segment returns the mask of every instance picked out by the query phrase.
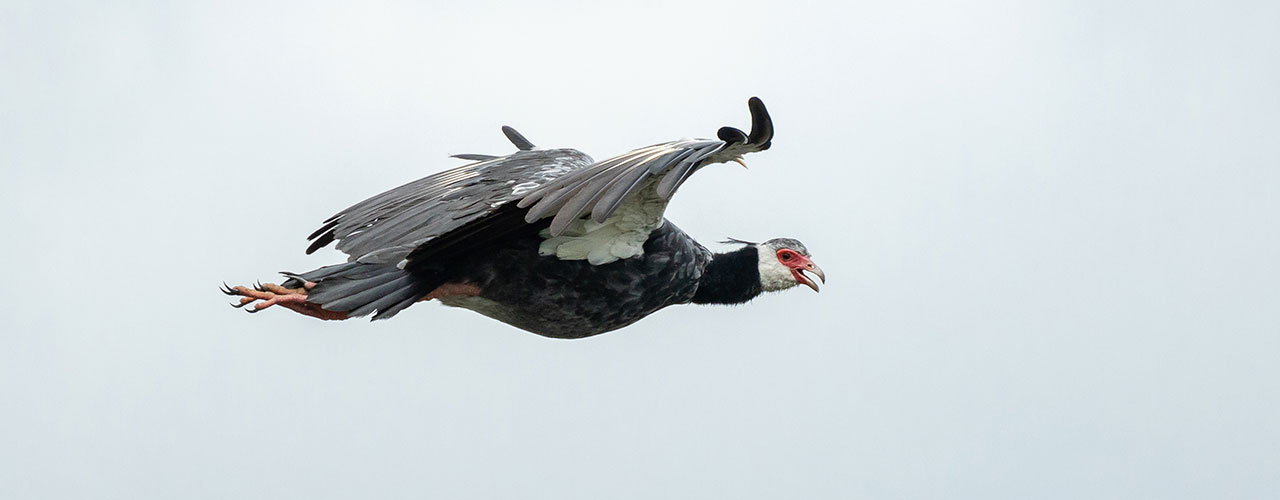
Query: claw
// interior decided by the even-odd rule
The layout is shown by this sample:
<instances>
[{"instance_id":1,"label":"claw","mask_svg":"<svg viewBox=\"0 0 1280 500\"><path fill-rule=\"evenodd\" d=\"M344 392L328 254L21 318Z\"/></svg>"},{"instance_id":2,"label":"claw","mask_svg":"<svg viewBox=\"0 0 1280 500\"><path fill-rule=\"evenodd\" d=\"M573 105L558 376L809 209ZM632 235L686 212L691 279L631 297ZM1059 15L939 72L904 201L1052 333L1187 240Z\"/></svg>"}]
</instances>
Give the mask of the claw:
<instances>
[{"instance_id":1,"label":"claw","mask_svg":"<svg viewBox=\"0 0 1280 500\"><path fill-rule=\"evenodd\" d=\"M256 281L252 284L252 289L248 286L237 286L233 287L224 282L219 290L225 294L240 297L237 303L228 304L234 308L243 310L249 313L256 313L276 305L307 315L323 319L346 319L346 313L336 313L319 310L318 306L306 302L308 290L317 284L302 280L302 285L295 289L285 287L279 284Z\"/></svg>"}]
</instances>

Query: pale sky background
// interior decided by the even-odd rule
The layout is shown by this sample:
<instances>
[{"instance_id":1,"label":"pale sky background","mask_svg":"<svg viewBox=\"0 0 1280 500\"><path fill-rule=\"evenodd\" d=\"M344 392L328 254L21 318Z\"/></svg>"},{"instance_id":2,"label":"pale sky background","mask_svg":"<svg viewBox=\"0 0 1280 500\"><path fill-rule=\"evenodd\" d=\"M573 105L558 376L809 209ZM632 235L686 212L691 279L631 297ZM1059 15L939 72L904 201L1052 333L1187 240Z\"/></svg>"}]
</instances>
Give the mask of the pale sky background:
<instances>
[{"instance_id":1,"label":"pale sky background","mask_svg":"<svg viewBox=\"0 0 1280 500\"><path fill-rule=\"evenodd\" d=\"M0 4L0 204L7 222L0 323L0 490L6 498L474 498L1261 499L1280 495L1280 5L1275 2L807 2L462 3L60 2L3 0ZM744 307L675 307L625 329L577 342L540 338L466 311L421 303L390 321L326 323L277 310L251 316L230 308L215 288L339 262L335 250L304 256L305 236L332 213L377 192L460 163L447 154L509 152L498 126L513 124L538 145L578 147L599 159L656 142L749 126L745 100L763 97L777 124L773 150L749 157L750 171L731 165L705 169L680 191L667 216L699 239L795 237L805 242L831 278L820 295L803 289L765 296Z\"/></svg>"}]
</instances>

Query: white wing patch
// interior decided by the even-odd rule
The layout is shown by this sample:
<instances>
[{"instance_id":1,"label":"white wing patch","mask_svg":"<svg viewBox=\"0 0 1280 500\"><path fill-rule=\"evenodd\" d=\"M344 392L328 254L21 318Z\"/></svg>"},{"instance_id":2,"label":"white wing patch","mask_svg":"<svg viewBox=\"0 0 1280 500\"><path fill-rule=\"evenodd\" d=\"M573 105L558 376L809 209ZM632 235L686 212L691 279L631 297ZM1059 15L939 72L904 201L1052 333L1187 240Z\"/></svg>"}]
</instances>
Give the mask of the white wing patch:
<instances>
[{"instance_id":1,"label":"white wing patch","mask_svg":"<svg viewBox=\"0 0 1280 500\"><path fill-rule=\"evenodd\" d=\"M664 212L667 202L657 196L653 183L649 183L639 194L624 202L602 224L583 218L572 221L561 235L552 237L548 228L539 233L544 240L539 247L539 254L545 256L553 255L562 260L586 260L593 265L600 265L644 254L643 246L652 231L662 226Z\"/></svg>"}]
</instances>

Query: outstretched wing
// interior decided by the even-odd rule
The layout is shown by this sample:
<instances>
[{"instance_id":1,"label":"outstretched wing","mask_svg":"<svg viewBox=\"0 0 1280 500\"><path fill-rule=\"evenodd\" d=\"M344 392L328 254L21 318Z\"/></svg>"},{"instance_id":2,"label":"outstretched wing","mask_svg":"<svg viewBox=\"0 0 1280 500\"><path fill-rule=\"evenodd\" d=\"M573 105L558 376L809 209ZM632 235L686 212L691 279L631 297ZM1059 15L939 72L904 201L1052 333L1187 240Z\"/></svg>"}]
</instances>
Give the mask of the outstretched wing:
<instances>
[{"instance_id":1,"label":"outstretched wing","mask_svg":"<svg viewBox=\"0 0 1280 500\"><path fill-rule=\"evenodd\" d=\"M730 161L740 161L743 154L765 150L770 147L773 131L771 119L762 101L754 96L748 102L752 120L751 133L747 134L733 127L722 127L718 133L718 140L700 139L679 140L646 147L567 173L534 190L519 201L519 208L530 207L524 219L529 223L553 215L549 233L555 237L565 232L572 222L588 215L595 223L604 223L624 204L643 204L648 197L665 207L665 203L691 175L703 166Z\"/></svg>"},{"instance_id":2,"label":"outstretched wing","mask_svg":"<svg viewBox=\"0 0 1280 500\"><path fill-rule=\"evenodd\" d=\"M553 217L541 252L565 259L586 259L596 265L638 254L649 232L660 225L667 200L692 173L709 164L740 160L743 154L768 149L773 135L772 123L762 101L754 97L748 101L753 123L749 134L728 126L719 129L718 140L698 139L675 141L642 148L595 164L587 154L571 149L538 150L526 139L508 126L502 130L521 151L505 156L457 155L478 162L441 172L369 198L332 216L307 239L312 240L308 254L337 240L336 248L350 256L349 261L404 264L407 259L417 261L480 242L468 240L499 236L521 222L519 209L524 209L523 222L529 225L547 217ZM587 225L586 216L596 224Z\"/></svg>"},{"instance_id":3,"label":"outstretched wing","mask_svg":"<svg viewBox=\"0 0 1280 500\"><path fill-rule=\"evenodd\" d=\"M397 263L406 258L415 248L446 234L458 234L459 230L496 213L505 205L560 176L589 165L593 160L584 153L571 149L534 150L531 144L508 126L503 130L521 150L508 156L458 155L465 159L477 159L481 161L431 175L372 197L343 210L326 220L322 227L310 235L309 254L337 240L336 248L350 256L349 261L383 263Z\"/></svg>"}]
</instances>

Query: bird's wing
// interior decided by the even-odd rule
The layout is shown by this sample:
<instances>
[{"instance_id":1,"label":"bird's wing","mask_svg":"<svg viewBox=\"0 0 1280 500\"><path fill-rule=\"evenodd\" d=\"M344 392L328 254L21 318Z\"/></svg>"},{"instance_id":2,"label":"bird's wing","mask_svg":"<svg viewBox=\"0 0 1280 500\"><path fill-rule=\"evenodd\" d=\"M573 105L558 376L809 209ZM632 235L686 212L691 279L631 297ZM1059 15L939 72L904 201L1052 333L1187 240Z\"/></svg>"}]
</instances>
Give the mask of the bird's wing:
<instances>
[{"instance_id":1,"label":"bird's wing","mask_svg":"<svg viewBox=\"0 0 1280 500\"><path fill-rule=\"evenodd\" d=\"M369 198L330 217L322 227L309 236L308 254L337 240L336 248L350 256L349 261L404 264L429 260L446 253L465 253L469 248L551 216L550 237L560 236L572 223L588 215L598 224L566 238L574 239L554 254L566 259L586 259L597 265L637 254L648 232L658 226L647 223L600 226L621 208L657 206L656 222L661 220L661 209L679 186L696 170L708 164L740 160L740 155L769 148L773 133L772 123L762 101L753 97L748 101L753 123L749 134L731 127L720 128L717 140L683 140L654 145L594 164L588 155L572 149L539 150L508 126L502 130L521 151L506 156L458 155L477 162L432 175ZM557 239L551 243L559 246L569 240Z\"/></svg>"},{"instance_id":2,"label":"bird's wing","mask_svg":"<svg viewBox=\"0 0 1280 500\"><path fill-rule=\"evenodd\" d=\"M309 254L337 240L336 249L348 254L351 261L383 263L400 263L415 249L444 235L466 234L462 229L497 213L511 202L558 177L591 164L592 159L584 153L570 149L537 150L514 130L504 126L504 131L521 150L508 156L457 155L462 158L480 161L431 175L372 197L343 210L326 220L322 227L310 235Z\"/></svg>"},{"instance_id":3,"label":"bird's wing","mask_svg":"<svg viewBox=\"0 0 1280 500\"><path fill-rule=\"evenodd\" d=\"M529 207L524 220L531 222L547 217L553 217L550 227L550 236L560 236L575 221L587 216L597 224L604 223L624 204L644 203L644 198L654 198L662 208L677 189L692 173L709 164L741 160L741 155L770 148L773 132L771 119L760 98L752 97L748 102L753 124L749 134L731 127L721 127L717 140L701 139L678 140L646 147L578 169L560 176L525 195L517 205L522 208Z\"/></svg>"}]
</instances>

